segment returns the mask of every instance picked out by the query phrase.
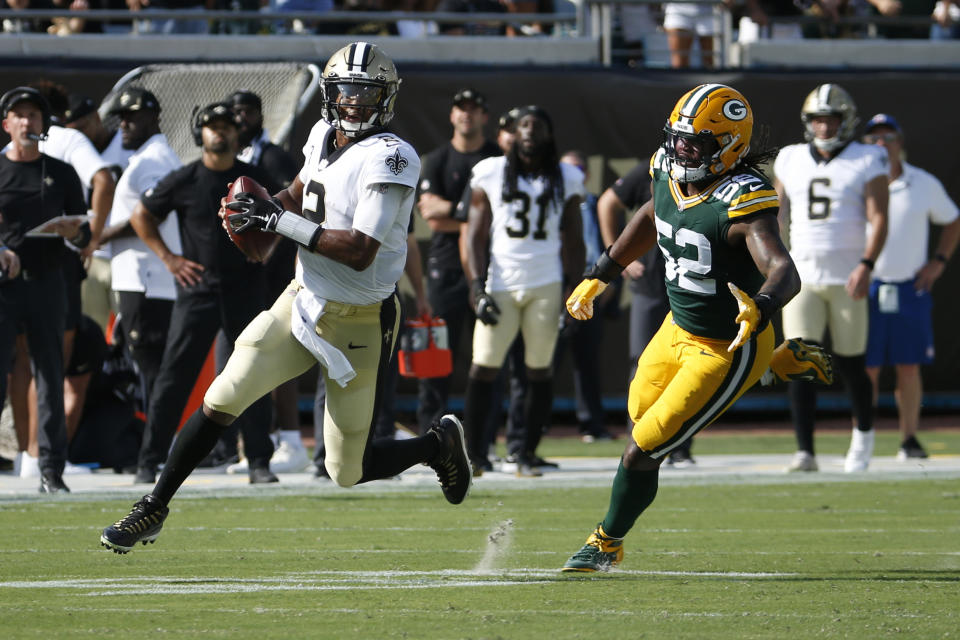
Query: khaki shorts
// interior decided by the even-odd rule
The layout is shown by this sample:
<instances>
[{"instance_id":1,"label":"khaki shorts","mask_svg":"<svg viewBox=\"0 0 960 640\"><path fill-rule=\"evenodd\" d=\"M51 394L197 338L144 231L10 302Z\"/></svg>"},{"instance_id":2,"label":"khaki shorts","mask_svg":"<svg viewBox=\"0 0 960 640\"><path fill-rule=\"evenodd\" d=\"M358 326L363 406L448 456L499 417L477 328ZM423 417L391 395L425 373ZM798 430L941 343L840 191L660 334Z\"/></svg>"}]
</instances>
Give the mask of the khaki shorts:
<instances>
[{"instance_id":1,"label":"khaki shorts","mask_svg":"<svg viewBox=\"0 0 960 640\"><path fill-rule=\"evenodd\" d=\"M363 456L372 427L380 383L388 367L400 320L399 303L394 294L380 303L362 306L328 302L316 328L318 335L342 351L358 374L344 388L324 373L327 392L324 419L325 466L332 479L340 486L352 486L361 479L363 472ZM252 403L282 383L303 374L316 363L315 357L291 334L291 311L299 286L294 280L269 310L262 312L245 328L236 341L234 351L224 369L207 390L203 402L208 408L237 417Z\"/></svg>"},{"instance_id":2,"label":"khaki shorts","mask_svg":"<svg viewBox=\"0 0 960 640\"><path fill-rule=\"evenodd\" d=\"M498 324L488 326L477 319L473 337L473 363L480 366L499 369L503 365L506 355L519 331L523 336L525 348L525 363L528 369L544 369L550 367L559 330L559 323L561 310L562 284L558 282L527 290L494 292L490 294L501 311Z\"/></svg>"},{"instance_id":3,"label":"khaki shorts","mask_svg":"<svg viewBox=\"0 0 960 640\"><path fill-rule=\"evenodd\" d=\"M105 333L109 321L110 313L117 311L116 298L111 286L111 260L95 256L91 258L86 277L81 284L81 305L82 313L94 320Z\"/></svg>"},{"instance_id":4,"label":"khaki shorts","mask_svg":"<svg viewBox=\"0 0 960 640\"><path fill-rule=\"evenodd\" d=\"M865 354L868 334L868 321L869 315L867 299L854 300L847 294L844 285L813 285L803 284L799 293L783 308L782 315L783 336L788 339L793 338L824 342L827 326L830 331L832 351L839 356L857 356Z\"/></svg>"}]
</instances>

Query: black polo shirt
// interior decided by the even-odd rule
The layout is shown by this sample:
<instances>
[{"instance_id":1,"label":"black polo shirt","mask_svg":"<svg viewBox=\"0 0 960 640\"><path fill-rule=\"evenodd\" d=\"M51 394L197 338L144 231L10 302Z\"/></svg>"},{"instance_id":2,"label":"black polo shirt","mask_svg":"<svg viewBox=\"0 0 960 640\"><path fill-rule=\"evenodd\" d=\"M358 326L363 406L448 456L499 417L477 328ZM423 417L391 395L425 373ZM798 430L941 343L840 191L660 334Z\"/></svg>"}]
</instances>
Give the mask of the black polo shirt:
<instances>
[{"instance_id":1,"label":"black polo shirt","mask_svg":"<svg viewBox=\"0 0 960 640\"><path fill-rule=\"evenodd\" d=\"M218 213L221 198L227 194L229 184L242 175L252 178L272 194L280 190L267 173L257 167L238 161L227 171L214 171L205 167L200 159L171 172L141 197L141 204L162 222L172 210L177 212L183 256L204 266L201 285L213 288L234 284L240 286L263 267L260 263L251 262L232 242L223 228Z\"/></svg>"},{"instance_id":2,"label":"black polo shirt","mask_svg":"<svg viewBox=\"0 0 960 640\"><path fill-rule=\"evenodd\" d=\"M650 188L649 165L640 164L616 181L611 188L616 195L626 207L628 211L634 211L651 198ZM630 280L628 286L632 292L653 297L665 297L665 263L660 247L656 244L645 254L639 258L646 268L644 277Z\"/></svg>"},{"instance_id":3,"label":"black polo shirt","mask_svg":"<svg viewBox=\"0 0 960 640\"><path fill-rule=\"evenodd\" d=\"M61 237L25 237L26 232L60 215L84 215L87 211L80 180L71 166L59 160L43 155L37 160L26 162L14 162L4 154L0 154L0 241L19 255L22 269L27 273L47 271L60 268L67 250Z\"/></svg>"},{"instance_id":4,"label":"black polo shirt","mask_svg":"<svg viewBox=\"0 0 960 640\"><path fill-rule=\"evenodd\" d=\"M502 155L500 148L493 142L487 140L479 150L468 153L460 153L449 143L430 152L423 158L419 188L420 192L432 193L452 202L455 208L460 201L469 182L473 166L479 161L488 157ZM435 232L430 239L429 255L432 268L461 269L458 232ZM457 219L457 213L455 209L451 214L452 218Z\"/></svg>"}]
</instances>

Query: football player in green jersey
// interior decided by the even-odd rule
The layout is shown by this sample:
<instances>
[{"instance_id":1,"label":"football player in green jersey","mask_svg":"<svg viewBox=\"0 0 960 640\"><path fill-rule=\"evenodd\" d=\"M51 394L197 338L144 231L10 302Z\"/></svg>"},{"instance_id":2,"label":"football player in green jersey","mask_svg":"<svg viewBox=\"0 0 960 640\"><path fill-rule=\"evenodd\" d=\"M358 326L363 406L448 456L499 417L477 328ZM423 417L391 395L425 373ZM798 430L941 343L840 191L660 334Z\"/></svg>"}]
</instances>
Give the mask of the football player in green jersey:
<instances>
[{"instance_id":1,"label":"football player in green jersey","mask_svg":"<svg viewBox=\"0 0 960 640\"><path fill-rule=\"evenodd\" d=\"M578 320L591 317L594 298L629 264L657 242L666 259L666 284L671 311L641 356L628 395L628 411L634 427L613 483L608 512L581 550L568 560L562 571L589 572L608 569L622 559L622 539L656 496L660 465L675 448L716 419L764 375L774 356L774 332L769 320L800 289L800 279L790 254L782 243L777 222L778 200L775 189L755 165L771 157L770 153L749 154L754 115L745 97L733 88L718 84L705 84L688 91L676 104L665 126L665 142L650 161L652 199L643 205L566 301L568 311ZM803 345L805 357L800 363L795 350L778 348L779 358L790 363L787 373L826 378L830 375L828 359L820 350Z\"/></svg>"}]
</instances>

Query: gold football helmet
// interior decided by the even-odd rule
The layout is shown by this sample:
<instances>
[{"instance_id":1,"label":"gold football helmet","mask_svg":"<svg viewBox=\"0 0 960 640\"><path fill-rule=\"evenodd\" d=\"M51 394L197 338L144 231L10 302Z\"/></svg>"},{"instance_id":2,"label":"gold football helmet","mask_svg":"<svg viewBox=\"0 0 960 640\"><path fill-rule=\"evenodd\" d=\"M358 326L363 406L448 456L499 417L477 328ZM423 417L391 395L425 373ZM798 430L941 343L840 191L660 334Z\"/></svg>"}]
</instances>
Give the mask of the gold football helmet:
<instances>
[{"instance_id":1,"label":"gold football helmet","mask_svg":"<svg viewBox=\"0 0 960 640\"><path fill-rule=\"evenodd\" d=\"M325 67L320 81L323 119L350 138L356 137L386 126L394 116L394 106L400 83L394 63L378 46L364 42L356 42L342 48L332 55Z\"/></svg>"},{"instance_id":2,"label":"gold football helmet","mask_svg":"<svg viewBox=\"0 0 960 640\"><path fill-rule=\"evenodd\" d=\"M753 112L746 99L739 91L723 84L705 84L696 87L684 95L676 104L664 128L665 136L664 148L670 167L670 175L675 181L683 183L695 182L720 176L733 168L749 152L753 123Z\"/></svg>"},{"instance_id":3,"label":"gold football helmet","mask_svg":"<svg viewBox=\"0 0 960 640\"><path fill-rule=\"evenodd\" d=\"M859 120L857 116L855 103L847 91L838 85L829 83L820 85L807 95L801 110L801 119L804 125L806 141L811 142L819 149L830 152L841 147L853 139ZM841 118L841 123L836 135L827 139L816 138L811 123L813 116L836 115Z\"/></svg>"}]
</instances>

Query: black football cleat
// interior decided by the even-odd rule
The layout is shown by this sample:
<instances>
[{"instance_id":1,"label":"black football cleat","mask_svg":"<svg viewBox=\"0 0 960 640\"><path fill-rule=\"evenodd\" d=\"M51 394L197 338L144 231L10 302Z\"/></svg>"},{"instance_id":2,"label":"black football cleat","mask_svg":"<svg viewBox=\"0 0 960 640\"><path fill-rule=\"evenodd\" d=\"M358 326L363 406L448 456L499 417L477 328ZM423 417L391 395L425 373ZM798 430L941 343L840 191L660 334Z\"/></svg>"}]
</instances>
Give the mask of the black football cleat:
<instances>
[{"instance_id":1,"label":"black football cleat","mask_svg":"<svg viewBox=\"0 0 960 640\"><path fill-rule=\"evenodd\" d=\"M52 494L59 493L68 493L71 491L64 482L61 474L53 471L46 470L42 472L39 492Z\"/></svg>"},{"instance_id":2,"label":"black football cleat","mask_svg":"<svg viewBox=\"0 0 960 640\"><path fill-rule=\"evenodd\" d=\"M101 545L117 553L124 554L132 550L137 542L142 542L145 546L148 542L153 543L160 533L163 523L169 512L168 508L152 495L148 494L136 503L127 516L108 527L104 529L100 539Z\"/></svg>"},{"instance_id":3,"label":"black football cleat","mask_svg":"<svg viewBox=\"0 0 960 640\"><path fill-rule=\"evenodd\" d=\"M437 474L445 498L452 504L461 504L466 497L472 484L473 470L467 453L463 428L459 420L452 413L441 417L438 422L431 427L428 432L437 436L440 441L440 450L436 456L427 463Z\"/></svg>"},{"instance_id":4,"label":"black football cleat","mask_svg":"<svg viewBox=\"0 0 960 640\"><path fill-rule=\"evenodd\" d=\"M249 480L250 484L260 484L275 483L279 482L279 478L274 474L270 470L268 467L252 467L249 471Z\"/></svg>"}]
</instances>

